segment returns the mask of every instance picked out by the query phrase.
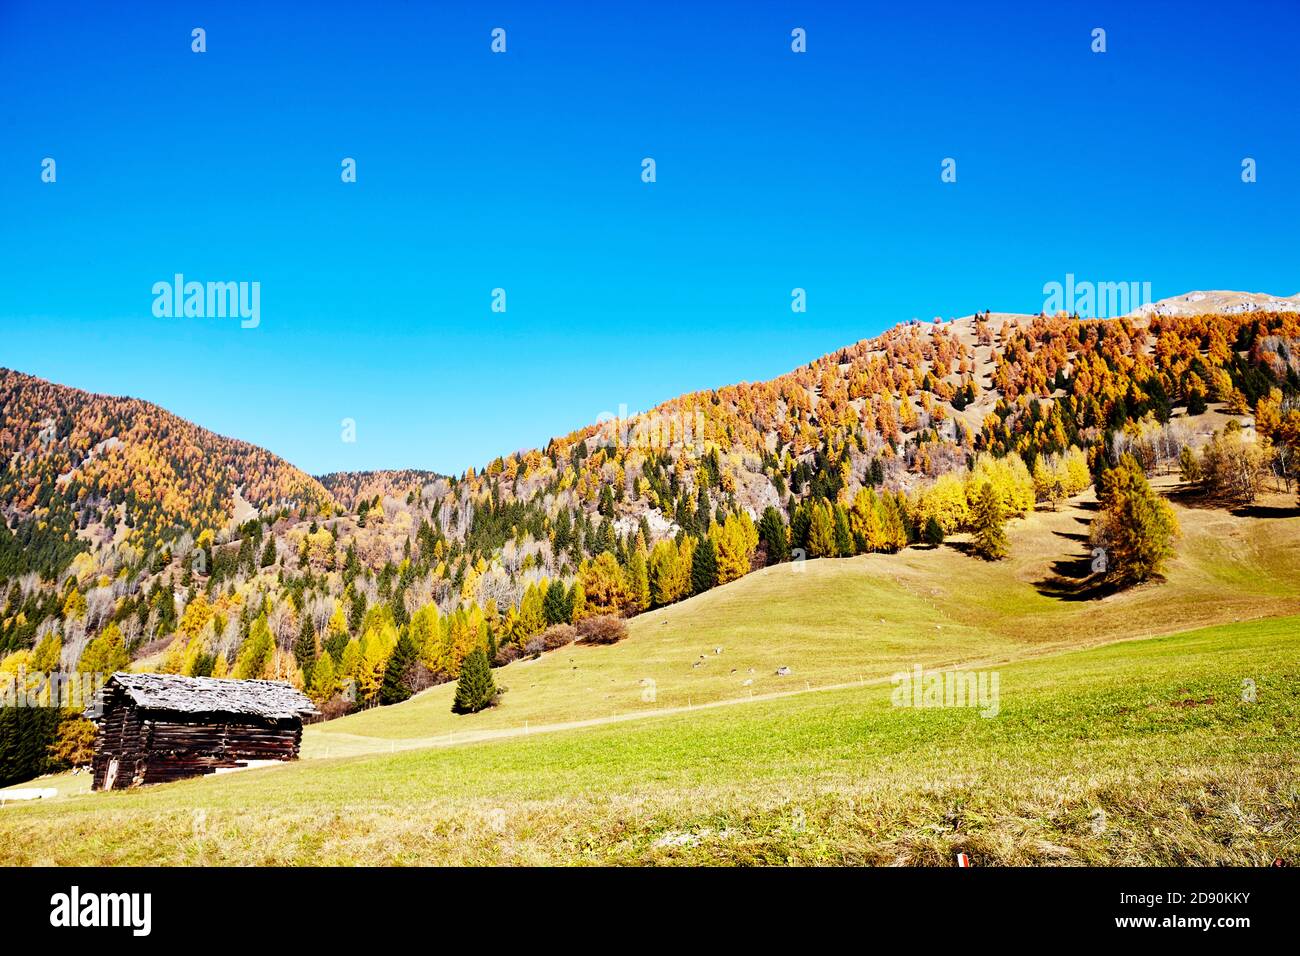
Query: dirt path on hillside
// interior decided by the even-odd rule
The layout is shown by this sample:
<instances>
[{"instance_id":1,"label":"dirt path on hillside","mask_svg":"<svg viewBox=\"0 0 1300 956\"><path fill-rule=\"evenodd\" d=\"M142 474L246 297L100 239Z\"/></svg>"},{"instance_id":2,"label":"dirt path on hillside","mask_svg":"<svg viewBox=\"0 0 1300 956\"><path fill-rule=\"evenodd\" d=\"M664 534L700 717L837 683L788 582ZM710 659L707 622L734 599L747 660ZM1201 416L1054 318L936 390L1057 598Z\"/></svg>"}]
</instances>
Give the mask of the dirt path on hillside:
<instances>
[{"instance_id":1,"label":"dirt path on hillside","mask_svg":"<svg viewBox=\"0 0 1300 956\"><path fill-rule=\"evenodd\" d=\"M324 732L311 740L311 753L301 756L305 760L374 756L378 754L438 747L447 747L542 734L749 704L803 695L890 684L891 676L721 699L697 704L651 709L579 720L460 732L450 731L445 735L411 738L392 739L337 732ZM1122 638L1086 646L1035 648L1022 655L955 662L926 670L978 669L1017 664L1110 645L1166 637L1181 630Z\"/></svg>"}]
</instances>

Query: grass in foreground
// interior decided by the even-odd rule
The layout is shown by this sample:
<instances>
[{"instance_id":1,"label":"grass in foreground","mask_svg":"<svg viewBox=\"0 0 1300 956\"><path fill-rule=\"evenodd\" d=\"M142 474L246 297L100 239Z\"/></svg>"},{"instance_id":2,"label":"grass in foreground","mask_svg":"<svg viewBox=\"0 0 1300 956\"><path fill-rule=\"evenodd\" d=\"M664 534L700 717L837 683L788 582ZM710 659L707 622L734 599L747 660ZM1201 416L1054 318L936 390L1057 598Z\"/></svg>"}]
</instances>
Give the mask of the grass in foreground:
<instances>
[{"instance_id":1,"label":"grass in foreground","mask_svg":"<svg viewBox=\"0 0 1300 956\"><path fill-rule=\"evenodd\" d=\"M894 708L888 686L838 690L493 743L366 757L320 760L127 792L90 794L0 810L0 864L360 864L647 863L948 864L962 850L977 864L1259 864L1300 854L1297 735L1300 717L1300 617L1234 624L1056 655L1000 668L1000 715L985 720L975 710ZM1256 700L1242 701L1243 681L1254 681Z\"/></svg>"}]
</instances>

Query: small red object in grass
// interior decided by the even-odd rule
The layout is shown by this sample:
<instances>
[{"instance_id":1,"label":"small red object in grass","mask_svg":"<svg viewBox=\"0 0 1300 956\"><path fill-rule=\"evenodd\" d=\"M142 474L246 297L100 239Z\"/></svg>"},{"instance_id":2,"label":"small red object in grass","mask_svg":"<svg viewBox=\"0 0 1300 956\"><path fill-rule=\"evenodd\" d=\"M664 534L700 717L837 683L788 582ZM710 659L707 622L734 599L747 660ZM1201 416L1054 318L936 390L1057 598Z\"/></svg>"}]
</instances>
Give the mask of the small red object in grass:
<instances>
[{"instance_id":1,"label":"small red object in grass","mask_svg":"<svg viewBox=\"0 0 1300 956\"><path fill-rule=\"evenodd\" d=\"M957 866L961 868L965 868L970 866L969 859L965 853L957 853Z\"/></svg>"}]
</instances>

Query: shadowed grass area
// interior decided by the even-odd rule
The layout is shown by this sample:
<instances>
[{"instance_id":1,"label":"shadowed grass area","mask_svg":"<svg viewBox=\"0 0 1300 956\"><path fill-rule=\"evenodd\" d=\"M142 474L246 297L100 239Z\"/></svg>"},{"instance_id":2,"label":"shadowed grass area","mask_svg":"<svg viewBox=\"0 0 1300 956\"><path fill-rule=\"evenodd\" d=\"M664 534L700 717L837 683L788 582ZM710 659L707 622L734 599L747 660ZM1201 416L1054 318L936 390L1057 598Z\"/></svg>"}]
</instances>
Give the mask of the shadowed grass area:
<instances>
[{"instance_id":1,"label":"shadowed grass area","mask_svg":"<svg viewBox=\"0 0 1300 956\"><path fill-rule=\"evenodd\" d=\"M890 686L836 690L484 744L309 762L132 791L84 795L0 811L0 862L12 864L676 863L949 864L960 849L977 863L1260 864L1295 853L1299 808L1296 735L1300 722L1300 617L1233 624L1055 655L999 668L999 714L987 719L971 708L919 709L892 706ZM1254 701L1242 700L1246 680L1253 682Z\"/></svg>"}]
</instances>

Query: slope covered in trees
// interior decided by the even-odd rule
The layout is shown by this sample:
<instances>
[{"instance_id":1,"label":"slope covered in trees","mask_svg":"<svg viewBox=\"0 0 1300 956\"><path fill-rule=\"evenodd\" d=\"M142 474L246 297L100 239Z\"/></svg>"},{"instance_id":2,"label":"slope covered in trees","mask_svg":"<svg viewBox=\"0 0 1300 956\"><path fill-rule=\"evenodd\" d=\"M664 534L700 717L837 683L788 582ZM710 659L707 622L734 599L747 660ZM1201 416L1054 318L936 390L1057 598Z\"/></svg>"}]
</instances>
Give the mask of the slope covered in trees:
<instances>
[{"instance_id":1,"label":"slope covered in trees","mask_svg":"<svg viewBox=\"0 0 1300 956\"><path fill-rule=\"evenodd\" d=\"M600 423L450 478L403 471L327 476L323 486L265 452L219 438L139 401L97 398L6 372L2 552L16 559L0 570L0 651L9 672L51 659L69 669L114 652L102 639L112 625L137 665L181 673L276 677L304 686L330 715L399 699L429 684L455 679L474 651L497 665L566 645L592 619L630 616L679 601L778 562L897 550L974 531L974 553L994 561L1006 554L1005 523L1084 491L1109 471L1124 477L1123 490L1106 497L1108 525L1093 529L1097 546L1114 551L1108 570L1118 587L1158 576L1175 535L1141 476L1178 469L1197 494L1244 504L1262 487L1292 489L1300 439L1300 316L1293 312L1245 312L1221 315L1146 315L1112 320L982 314L949 322L905 324L774 379L685 395L624 421ZM1131 540L1118 534L1127 513L1146 515L1160 541ZM260 511L233 519L235 487ZM103 533L129 516L129 535ZM54 423L48 449L39 433Z\"/></svg>"},{"instance_id":2,"label":"slope covered in trees","mask_svg":"<svg viewBox=\"0 0 1300 956\"><path fill-rule=\"evenodd\" d=\"M330 492L342 508L354 512L363 500L374 502L376 498L391 497L402 498L441 477L438 473L419 469L389 470L350 472L335 472L318 476L319 483Z\"/></svg>"},{"instance_id":3,"label":"slope covered in trees","mask_svg":"<svg viewBox=\"0 0 1300 956\"><path fill-rule=\"evenodd\" d=\"M124 542L148 550L177 537L223 527L236 511L237 495L256 509L283 503L327 504L331 497L317 481L264 449L207 431L152 404L135 399L98 395L59 385L7 369L0 369L0 504L6 531L0 531L0 575L12 576L30 569L53 575L63 571L73 555L97 543Z\"/></svg>"}]
</instances>

